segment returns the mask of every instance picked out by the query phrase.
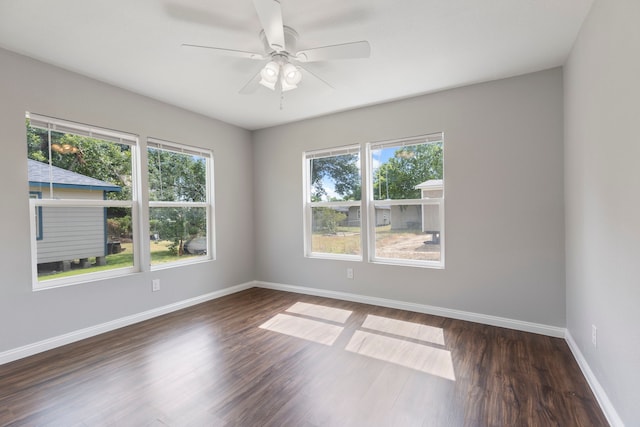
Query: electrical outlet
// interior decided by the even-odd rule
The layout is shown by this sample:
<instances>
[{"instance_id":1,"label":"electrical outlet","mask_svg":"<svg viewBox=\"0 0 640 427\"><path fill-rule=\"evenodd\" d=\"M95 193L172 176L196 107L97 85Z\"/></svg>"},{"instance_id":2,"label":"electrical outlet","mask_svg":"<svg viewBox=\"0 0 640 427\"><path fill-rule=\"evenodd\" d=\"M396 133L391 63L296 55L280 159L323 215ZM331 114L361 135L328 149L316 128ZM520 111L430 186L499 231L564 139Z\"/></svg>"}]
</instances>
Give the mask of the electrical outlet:
<instances>
[{"instance_id":1,"label":"electrical outlet","mask_svg":"<svg viewBox=\"0 0 640 427\"><path fill-rule=\"evenodd\" d=\"M596 325L592 325L592 342L593 346L597 348L597 329Z\"/></svg>"},{"instance_id":2,"label":"electrical outlet","mask_svg":"<svg viewBox=\"0 0 640 427\"><path fill-rule=\"evenodd\" d=\"M353 268L347 268L347 279L353 279L354 277L354 273Z\"/></svg>"},{"instance_id":3,"label":"electrical outlet","mask_svg":"<svg viewBox=\"0 0 640 427\"><path fill-rule=\"evenodd\" d=\"M153 279L152 282L152 291L155 292L160 290L160 279Z\"/></svg>"}]
</instances>

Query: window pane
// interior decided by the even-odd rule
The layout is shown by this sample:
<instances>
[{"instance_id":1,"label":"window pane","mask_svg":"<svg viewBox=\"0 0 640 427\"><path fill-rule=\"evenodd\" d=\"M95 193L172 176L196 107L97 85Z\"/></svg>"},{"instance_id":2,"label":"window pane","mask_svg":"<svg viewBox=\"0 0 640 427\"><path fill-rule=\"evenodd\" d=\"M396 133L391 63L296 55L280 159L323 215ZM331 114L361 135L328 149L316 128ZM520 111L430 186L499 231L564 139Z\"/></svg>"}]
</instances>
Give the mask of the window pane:
<instances>
[{"instance_id":1,"label":"window pane","mask_svg":"<svg viewBox=\"0 0 640 427\"><path fill-rule=\"evenodd\" d=\"M154 148L148 148L149 197L151 201L207 202L206 164L206 158L196 155L180 153Z\"/></svg>"},{"instance_id":2,"label":"window pane","mask_svg":"<svg viewBox=\"0 0 640 427\"><path fill-rule=\"evenodd\" d=\"M432 205L404 205L385 207L376 207L375 246L375 258L441 261L440 237L441 229L439 207L438 203ZM385 214L389 215L387 224L383 219Z\"/></svg>"},{"instance_id":3,"label":"window pane","mask_svg":"<svg viewBox=\"0 0 640 427\"><path fill-rule=\"evenodd\" d=\"M131 208L124 208L41 206L40 222L42 230L42 238L36 241L38 277L40 281L58 278L121 268L133 267L133 237L131 225Z\"/></svg>"},{"instance_id":4,"label":"window pane","mask_svg":"<svg viewBox=\"0 0 640 427\"><path fill-rule=\"evenodd\" d=\"M105 200L133 201L132 181L133 155L135 137L108 130L102 132L96 128L41 116L27 115L26 123L29 193L31 197L50 201L49 205L35 207L36 241L31 243L35 246L38 282L125 268L130 270L134 265L132 221L132 208L99 206ZM92 200L93 207L63 205L62 200ZM34 117L33 127L30 117Z\"/></svg>"},{"instance_id":5,"label":"window pane","mask_svg":"<svg viewBox=\"0 0 640 427\"><path fill-rule=\"evenodd\" d=\"M399 144L395 145L374 146L371 152L371 165L373 173L373 200L394 200L417 199L422 198L421 185L439 185L440 192L442 192L443 167L443 157L442 142L437 142L407 145Z\"/></svg>"},{"instance_id":6,"label":"window pane","mask_svg":"<svg viewBox=\"0 0 640 427\"><path fill-rule=\"evenodd\" d=\"M332 208L326 207L312 207L312 245L311 249L313 253L345 254L354 255L361 255L360 207L350 206Z\"/></svg>"},{"instance_id":7,"label":"window pane","mask_svg":"<svg viewBox=\"0 0 640 427\"><path fill-rule=\"evenodd\" d=\"M150 212L150 249L152 265L196 258L206 256L208 251L207 222L207 209L203 207L151 207Z\"/></svg>"},{"instance_id":8,"label":"window pane","mask_svg":"<svg viewBox=\"0 0 640 427\"><path fill-rule=\"evenodd\" d=\"M28 165L28 173L30 192L40 192L43 199L87 199L132 200L131 182L132 174L131 149L129 145L110 142L90 137L52 131L31 127L27 121Z\"/></svg>"},{"instance_id":9,"label":"window pane","mask_svg":"<svg viewBox=\"0 0 640 427\"><path fill-rule=\"evenodd\" d=\"M360 158L359 154L347 154L343 155L308 159L310 163L309 171L310 175L309 186L310 201L314 202L323 201L330 201L361 200L361 185Z\"/></svg>"}]
</instances>

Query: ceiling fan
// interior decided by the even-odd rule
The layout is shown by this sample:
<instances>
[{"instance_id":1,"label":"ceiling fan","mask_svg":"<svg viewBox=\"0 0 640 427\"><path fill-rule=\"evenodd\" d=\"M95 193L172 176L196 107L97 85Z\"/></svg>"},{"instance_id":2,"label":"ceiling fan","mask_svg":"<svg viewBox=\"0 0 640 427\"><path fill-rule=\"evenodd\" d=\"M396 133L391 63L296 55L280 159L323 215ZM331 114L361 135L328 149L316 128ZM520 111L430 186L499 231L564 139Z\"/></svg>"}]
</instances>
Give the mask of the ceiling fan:
<instances>
[{"instance_id":1,"label":"ceiling fan","mask_svg":"<svg viewBox=\"0 0 640 427\"><path fill-rule=\"evenodd\" d=\"M370 44L366 41L360 41L320 47L297 51L297 43L298 35L296 31L283 24L280 0L253 0L257 14L263 29L260 33L260 37L265 47L265 53L251 52L217 47L183 43L183 47L192 48L207 49L218 54L247 59L267 61L263 68L240 90L241 95L252 93L261 85L275 91L283 92L295 89L302 79L302 70L315 77L331 87L327 82L303 66L302 63L325 61L343 59L368 58L370 54Z\"/></svg>"}]
</instances>

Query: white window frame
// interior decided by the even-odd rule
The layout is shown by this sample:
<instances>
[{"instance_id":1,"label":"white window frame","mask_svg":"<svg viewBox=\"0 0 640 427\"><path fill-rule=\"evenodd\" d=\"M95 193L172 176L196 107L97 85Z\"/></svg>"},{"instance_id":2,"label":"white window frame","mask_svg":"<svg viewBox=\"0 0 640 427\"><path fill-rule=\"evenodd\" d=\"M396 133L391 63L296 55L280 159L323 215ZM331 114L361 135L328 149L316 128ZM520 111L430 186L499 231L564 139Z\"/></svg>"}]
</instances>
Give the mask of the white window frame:
<instances>
[{"instance_id":1,"label":"white window frame","mask_svg":"<svg viewBox=\"0 0 640 427\"><path fill-rule=\"evenodd\" d=\"M444 204L445 197L444 170L445 166L443 162L443 193L442 198L374 200L373 187L373 150L387 147L410 146L422 144L442 142L444 155L444 133L440 132L431 134L413 137L367 143L364 165L366 176L366 197L368 223L367 230L367 245L368 261L372 263L398 265L444 269L445 265L445 227ZM379 206L408 206L417 206L438 205L440 222L440 261L402 259L398 258L385 258L376 256L376 232L375 209Z\"/></svg>"},{"instance_id":2,"label":"white window frame","mask_svg":"<svg viewBox=\"0 0 640 427\"><path fill-rule=\"evenodd\" d=\"M183 154L190 154L205 158L206 162L206 200L203 202L188 202L148 201L148 208L170 208L180 207L187 208L205 208L207 223L206 227L207 239L207 252L205 256L201 256L159 264L151 265L150 249L147 246L145 254L148 255L148 263L152 271L176 267L179 266L215 260L215 222L213 170L214 170L214 157L212 151L187 145L150 137L147 140L147 156L149 148L158 149ZM147 219L151 216L147 214Z\"/></svg>"},{"instance_id":3,"label":"white window frame","mask_svg":"<svg viewBox=\"0 0 640 427\"><path fill-rule=\"evenodd\" d=\"M36 207L33 215L35 216L35 233L37 241L42 240L43 236L42 231L42 221L43 223L42 214L42 207ZM42 192L38 191L30 191L29 194L30 199L42 199Z\"/></svg>"},{"instance_id":4,"label":"white window frame","mask_svg":"<svg viewBox=\"0 0 640 427\"><path fill-rule=\"evenodd\" d=\"M350 145L327 149L308 151L304 152L302 158L304 175L303 184L304 204L303 202L304 251L305 257L314 258L356 261L362 261L364 256L364 229L363 219L361 219L360 228L360 255L344 254L338 254L319 252L313 252L312 243L312 236L313 232L312 228L313 220L312 216L313 208L320 207L334 208L341 207L358 207L362 212L364 190L362 176L362 151L360 145ZM360 201L329 201L311 202L311 160L317 158L322 158L338 156L347 154L359 154L361 165L360 164L361 195Z\"/></svg>"},{"instance_id":5,"label":"white window frame","mask_svg":"<svg viewBox=\"0 0 640 427\"><path fill-rule=\"evenodd\" d=\"M139 173L138 136L133 134L79 123L27 112L26 116L30 121L31 126L49 131L49 136L52 131L90 137L129 146L131 150L131 169L132 177L131 200L96 200L43 198L29 198L29 204L31 212L42 207L99 207L103 208L118 207L131 209L134 254L133 255L133 265L129 267L82 274L66 277L50 279L43 281L38 281L37 264L37 232L36 215L31 215L30 232L32 271L32 290L41 290L89 282L102 279L126 275L140 271L140 258L139 193Z\"/></svg>"}]
</instances>

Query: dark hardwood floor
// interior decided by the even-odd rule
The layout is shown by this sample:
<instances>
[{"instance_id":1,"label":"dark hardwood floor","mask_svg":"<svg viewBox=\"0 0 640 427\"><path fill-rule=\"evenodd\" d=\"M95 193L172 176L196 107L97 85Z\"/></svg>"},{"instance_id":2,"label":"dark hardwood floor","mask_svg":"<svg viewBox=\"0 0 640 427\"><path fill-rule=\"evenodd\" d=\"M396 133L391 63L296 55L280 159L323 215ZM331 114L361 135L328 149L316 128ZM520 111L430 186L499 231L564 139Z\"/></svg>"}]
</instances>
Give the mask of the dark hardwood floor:
<instances>
[{"instance_id":1,"label":"dark hardwood floor","mask_svg":"<svg viewBox=\"0 0 640 427\"><path fill-rule=\"evenodd\" d=\"M304 295L255 288L0 366L0 426L441 426L603 426L607 423L565 342L560 339L416 313Z\"/></svg>"}]
</instances>

